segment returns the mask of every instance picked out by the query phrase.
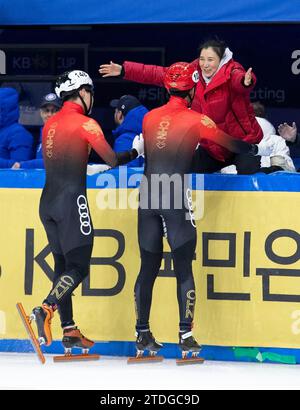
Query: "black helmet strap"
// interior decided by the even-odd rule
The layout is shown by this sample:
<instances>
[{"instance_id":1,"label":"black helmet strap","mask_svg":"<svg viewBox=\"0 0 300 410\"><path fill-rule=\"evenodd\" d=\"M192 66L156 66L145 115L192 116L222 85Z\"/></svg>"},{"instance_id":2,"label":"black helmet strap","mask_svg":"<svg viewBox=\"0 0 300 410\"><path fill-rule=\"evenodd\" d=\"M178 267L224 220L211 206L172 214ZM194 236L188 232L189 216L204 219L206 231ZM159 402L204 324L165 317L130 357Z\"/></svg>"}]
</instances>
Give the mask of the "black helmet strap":
<instances>
[{"instance_id":1,"label":"black helmet strap","mask_svg":"<svg viewBox=\"0 0 300 410\"><path fill-rule=\"evenodd\" d=\"M90 115L91 113L93 101L93 95L92 90L87 90L91 93L91 97L89 106L88 108L84 100L81 96L79 92L81 90L77 90L79 91L77 92L80 99L84 107L84 108L85 115Z\"/></svg>"}]
</instances>

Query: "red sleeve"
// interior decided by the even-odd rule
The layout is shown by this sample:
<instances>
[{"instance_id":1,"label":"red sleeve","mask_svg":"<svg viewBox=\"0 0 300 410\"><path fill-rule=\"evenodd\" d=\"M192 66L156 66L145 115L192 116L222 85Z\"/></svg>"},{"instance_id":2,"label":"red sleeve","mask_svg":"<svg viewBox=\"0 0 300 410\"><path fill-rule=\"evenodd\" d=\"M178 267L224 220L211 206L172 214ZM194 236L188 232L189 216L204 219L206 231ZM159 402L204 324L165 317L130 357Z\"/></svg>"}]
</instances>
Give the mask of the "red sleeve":
<instances>
[{"instance_id":1,"label":"red sleeve","mask_svg":"<svg viewBox=\"0 0 300 410\"><path fill-rule=\"evenodd\" d=\"M198 126L199 144L204 139L214 142L235 153L246 153L250 152L252 145L248 143L238 139L233 138L218 128L214 122L208 117L204 115L201 115L200 122Z\"/></svg>"},{"instance_id":2,"label":"red sleeve","mask_svg":"<svg viewBox=\"0 0 300 410\"><path fill-rule=\"evenodd\" d=\"M239 67L234 68L231 72L230 79L230 83L232 90L238 93L250 93L255 86L257 81L255 75L252 70L252 82L250 86L246 87L243 82L246 71L241 66Z\"/></svg>"},{"instance_id":3,"label":"red sleeve","mask_svg":"<svg viewBox=\"0 0 300 410\"><path fill-rule=\"evenodd\" d=\"M117 160L115 153L107 142L105 138L102 130L99 124L95 120L91 119L87 119L87 121L82 123L80 127L80 134L81 138L88 142L91 146L101 157L106 163L112 167L116 166Z\"/></svg>"},{"instance_id":4,"label":"red sleeve","mask_svg":"<svg viewBox=\"0 0 300 410\"><path fill-rule=\"evenodd\" d=\"M165 74L167 67L158 66L154 65L146 65L139 63L125 61L123 65L125 72L124 79L134 81L140 83L147 84L151 84L159 86L163 86L165 82L163 82Z\"/></svg>"},{"instance_id":5,"label":"red sleeve","mask_svg":"<svg viewBox=\"0 0 300 410\"><path fill-rule=\"evenodd\" d=\"M164 81L165 73L168 67L159 66L155 65L147 65L140 63L125 61L123 65L125 72L124 79L134 81L139 83L156 85L159 86L164 86ZM195 70L198 69L198 60L194 60L191 64L195 66Z\"/></svg>"}]
</instances>

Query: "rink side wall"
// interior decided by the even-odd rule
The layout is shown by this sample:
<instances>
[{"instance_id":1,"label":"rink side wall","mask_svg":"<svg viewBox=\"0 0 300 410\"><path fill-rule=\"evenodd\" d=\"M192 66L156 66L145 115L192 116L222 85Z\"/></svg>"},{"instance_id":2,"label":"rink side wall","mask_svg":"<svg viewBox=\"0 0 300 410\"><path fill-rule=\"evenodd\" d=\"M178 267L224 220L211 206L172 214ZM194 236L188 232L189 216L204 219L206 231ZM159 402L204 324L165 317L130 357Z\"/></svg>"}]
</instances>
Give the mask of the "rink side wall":
<instances>
[{"instance_id":1,"label":"rink side wall","mask_svg":"<svg viewBox=\"0 0 300 410\"><path fill-rule=\"evenodd\" d=\"M300 219L298 215L300 207L300 174L277 173L272 175L259 174L252 176L217 175L193 176L193 194L198 240L193 266L197 298L193 333L203 346L202 356L210 360L230 360L286 363L291 364L300 363ZM95 234L90 276L75 292L73 300L76 323L87 336L97 341L94 351L104 355L133 356L135 315L133 291L140 264L137 236L137 196L141 170L121 168L98 176L88 177L88 196ZM45 234L39 218L38 207L45 176L42 170L23 171L1 170L0 175L0 268L0 352L32 352L14 304L21 301L28 312L34 305L39 305L50 289L53 272L53 262ZM176 284L168 245L165 241L164 258L159 276L154 287L151 317L151 328L157 339L164 343L162 354L169 358L178 356L178 312L176 296ZM44 351L51 353L62 353L61 332L58 316L53 325L54 343Z\"/></svg>"}]
</instances>

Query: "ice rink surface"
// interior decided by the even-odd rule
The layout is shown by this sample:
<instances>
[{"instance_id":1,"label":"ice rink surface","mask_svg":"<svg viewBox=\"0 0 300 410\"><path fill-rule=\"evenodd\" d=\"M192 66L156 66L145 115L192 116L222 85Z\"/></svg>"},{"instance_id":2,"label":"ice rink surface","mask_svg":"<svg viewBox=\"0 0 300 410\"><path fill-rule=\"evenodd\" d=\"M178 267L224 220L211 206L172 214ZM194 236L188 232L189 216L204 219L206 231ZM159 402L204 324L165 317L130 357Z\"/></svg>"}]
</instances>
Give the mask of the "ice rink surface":
<instances>
[{"instance_id":1,"label":"ice rink surface","mask_svg":"<svg viewBox=\"0 0 300 410\"><path fill-rule=\"evenodd\" d=\"M187 389L271 389L300 389L300 367L296 365L260 364L252 363L208 361L200 365L177 366L174 359L166 359L160 363L138 364L127 365L126 358L102 356L99 361L74 363L53 363L52 356L46 355L46 365L41 365L34 354L0 353L0 390L17 389L70 389L99 390L112 389L121 390L139 389L151 390L160 389L164 390Z\"/></svg>"}]
</instances>

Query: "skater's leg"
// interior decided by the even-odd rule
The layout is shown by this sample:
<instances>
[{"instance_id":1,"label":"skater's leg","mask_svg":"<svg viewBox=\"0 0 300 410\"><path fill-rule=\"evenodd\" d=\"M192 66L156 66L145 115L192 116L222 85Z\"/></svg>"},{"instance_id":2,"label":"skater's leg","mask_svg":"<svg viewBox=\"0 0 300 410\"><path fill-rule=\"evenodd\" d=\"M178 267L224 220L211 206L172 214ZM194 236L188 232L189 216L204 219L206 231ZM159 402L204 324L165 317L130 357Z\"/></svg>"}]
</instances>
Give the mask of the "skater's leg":
<instances>
[{"instance_id":1,"label":"skater's leg","mask_svg":"<svg viewBox=\"0 0 300 410\"><path fill-rule=\"evenodd\" d=\"M162 258L162 253L156 253L148 252L142 249L141 250L141 269L135 285L135 298L137 318L136 329L136 337L137 335L136 343L138 354L138 356L142 356L145 350L150 350L151 354L153 354L162 348L162 344L157 342L150 331L149 324L149 320L152 298L152 293L155 280L158 274Z\"/></svg>"},{"instance_id":2,"label":"skater's leg","mask_svg":"<svg viewBox=\"0 0 300 410\"><path fill-rule=\"evenodd\" d=\"M48 240L50 248L54 257L55 263L55 271L62 271L64 265L59 257L55 258L55 255L62 255L63 253L60 242L57 223L53 219L44 209L40 210L40 214L41 220L44 226ZM51 321L53 317L54 311L51 306L46 305L42 305L37 307L32 310L32 316L35 320L37 325L38 334L40 342L45 344L46 346L50 345L52 341L51 326ZM53 280L55 280L56 274Z\"/></svg>"},{"instance_id":3,"label":"skater's leg","mask_svg":"<svg viewBox=\"0 0 300 410\"><path fill-rule=\"evenodd\" d=\"M51 320L53 316L53 313L59 305L64 304L70 299L73 292L89 273L90 260L92 249L92 245L89 245L77 248L70 251L65 255L66 271L57 277L53 283L53 287L49 294L44 301L42 306L33 309L33 314L35 315L39 337L45 338L45 344L50 345L52 341L51 328Z\"/></svg>"},{"instance_id":4,"label":"skater's leg","mask_svg":"<svg viewBox=\"0 0 300 410\"><path fill-rule=\"evenodd\" d=\"M135 284L134 292L135 296L135 300L137 317L136 330L149 330L149 320L152 298L153 287L161 265L162 256L162 252L157 253L149 252L143 249L140 249L141 261L141 266L139 274Z\"/></svg>"},{"instance_id":5,"label":"skater's leg","mask_svg":"<svg viewBox=\"0 0 300 410\"><path fill-rule=\"evenodd\" d=\"M74 326L75 324L73 317L72 296L68 296L58 307L58 311L60 316L61 326L63 329L65 328ZM53 254L54 260L54 272L53 285L57 279L66 271L66 261L64 255L55 253Z\"/></svg>"},{"instance_id":6,"label":"skater's leg","mask_svg":"<svg viewBox=\"0 0 300 410\"><path fill-rule=\"evenodd\" d=\"M174 269L177 281L177 295L179 310L180 321L179 326L181 332L191 331L194 316L195 302L196 297L195 292L195 287L192 269L192 262L196 245L196 237L178 248L172 251L172 255L174 264Z\"/></svg>"},{"instance_id":7,"label":"skater's leg","mask_svg":"<svg viewBox=\"0 0 300 410\"><path fill-rule=\"evenodd\" d=\"M139 241L141 261L141 266L139 274L135 284L134 292L137 318L136 327L136 345L139 356L143 354L144 350L149 350L151 354L156 353L163 346L157 342L150 331L149 325L149 321L152 299L153 286L158 275L161 264L163 252L163 245L162 241L163 233L162 221L160 216L146 210L139 210L138 227Z\"/></svg>"},{"instance_id":8,"label":"skater's leg","mask_svg":"<svg viewBox=\"0 0 300 410\"><path fill-rule=\"evenodd\" d=\"M141 262L140 272L136 281L134 291L137 317L136 330L149 330L149 320L152 298L152 294L154 283L160 269L163 252L163 245L162 241L163 233L162 221L160 216L146 210L139 209L138 218L138 232L140 252Z\"/></svg>"},{"instance_id":9,"label":"skater's leg","mask_svg":"<svg viewBox=\"0 0 300 410\"><path fill-rule=\"evenodd\" d=\"M175 212L174 210L165 214L166 225L168 234L168 240L172 253L175 274L177 281L177 296L179 308L179 314L180 318L179 327L179 345L182 351L199 351L200 347L193 337L192 332L192 328L196 298L194 281L192 267L192 263L195 251L197 239L195 225L191 223L190 219L186 217L186 212L179 211Z\"/></svg>"},{"instance_id":10,"label":"skater's leg","mask_svg":"<svg viewBox=\"0 0 300 410\"><path fill-rule=\"evenodd\" d=\"M61 325L63 329L63 337L62 342L65 349L65 353L71 353L71 349L74 347L82 348L86 353L94 344L94 342L86 338L75 325L73 318L72 297L68 296L63 302L58 305L58 309L60 316L61 321ZM55 269L55 274L53 284L67 269L66 265L67 265L64 255L54 254ZM72 252L68 254L68 262L70 259L73 264L74 256Z\"/></svg>"},{"instance_id":11,"label":"skater's leg","mask_svg":"<svg viewBox=\"0 0 300 410\"><path fill-rule=\"evenodd\" d=\"M57 277L54 282L53 287L49 294L44 301L44 303L55 308L65 302L67 298L71 297L73 292L89 273L90 262L92 250L92 245L87 245L74 249L70 251L65 255L66 267L66 271Z\"/></svg>"},{"instance_id":12,"label":"skater's leg","mask_svg":"<svg viewBox=\"0 0 300 410\"><path fill-rule=\"evenodd\" d=\"M189 351L194 352L193 354L197 354L201 348L192 335L192 328L196 298L194 281L192 269L192 262L196 245L196 237L190 241L178 248L172 251L175 272L177 280L177 295L180 315L179 332L179 346L183 353L184 358Z\"/></svg>"},{"instance_id":13,"label":"skater's leg","mask_svg":"<svg viewBox=\"0 0 300 410\"><path fill-rule=\"evenodd\" d=\"M86 353L94 344L94 342L85 337L75 325L73 320L72 301L71 297L72 293L75 289L75 287L73 287L71 291L67 291L66 293L57 304L61 315L62 326L64 329L62 343L68 353L71 353L71 349L74 347L82 348ZM65 256L65 263L66 269L64 273L57 278L56 286L63 277L70 272L75 271L80 275L80 284L89 273L91 255L92 251L92 245L78 248L69 251ZM74 281L74 286L76 282Z\"/></svg>"}]
</instances>

